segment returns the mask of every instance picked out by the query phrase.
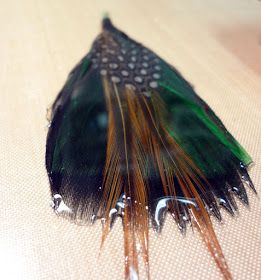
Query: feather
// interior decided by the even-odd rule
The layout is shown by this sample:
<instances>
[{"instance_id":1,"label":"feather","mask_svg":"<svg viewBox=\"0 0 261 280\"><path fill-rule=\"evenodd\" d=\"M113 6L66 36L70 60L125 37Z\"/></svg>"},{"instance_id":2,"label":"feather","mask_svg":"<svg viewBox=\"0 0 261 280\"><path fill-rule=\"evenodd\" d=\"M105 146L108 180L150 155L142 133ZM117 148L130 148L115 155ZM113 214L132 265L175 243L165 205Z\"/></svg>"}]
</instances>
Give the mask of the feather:
<instances>
[{"instance_id":1,"label":"feather","mask_svg":"<svg viewBox=\"0 0 261 280\"><path fill-rule=\"evenodd\" d=\"M95 40L90 51L71 72L66 83L53 105L46 145L46 165L53 197L53 206L56 212L80 222L94 222L98 217L103 220L102 246L117 216L122 216L124 235L125 269L125 279L133 279L138 277L138 251L136 247L139 243L149 279L149 229L150 223L157 232L161 231L166 211L170 212L181 231L185 232L187 224L191 224L197 228L209 251L225 279L233 279L212 226L211 214L221 221L220 205L232 215L237 209L234 194L247 206L248 201L245 185L256 191L246 169L252 161L249 155L226 129L220 120L210 108L195 92L193 88L181 75L178 71L151 51L133 40L113 26L108 17L103 22L103 31Z\"/></svg>"}]
</instances>

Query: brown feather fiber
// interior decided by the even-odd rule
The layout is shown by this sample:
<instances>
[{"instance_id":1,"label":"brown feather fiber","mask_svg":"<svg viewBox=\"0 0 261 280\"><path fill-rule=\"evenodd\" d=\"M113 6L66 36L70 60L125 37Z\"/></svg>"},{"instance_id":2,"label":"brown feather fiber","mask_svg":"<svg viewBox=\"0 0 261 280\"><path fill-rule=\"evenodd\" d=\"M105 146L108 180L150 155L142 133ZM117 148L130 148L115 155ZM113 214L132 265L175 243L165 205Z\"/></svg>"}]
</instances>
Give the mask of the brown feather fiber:
<instances>
[{"instance_id":1,"label":"brown feather fiber","mask_svg":"<svg viewBox=\"0 0 261 280\"><path fill-rule=\"evenodd\" d=\"M199 231L211 254L225 279L232 279L220 246L214 232L210 218L203 201L196 189L204 190L204 185L208 184L201 172L189 157L181 148L175 140L168 132L164 118L166 113L163 102L155 91L149 98L128 88L119 90L115 84L109 82L105 77L103 81L105 92L108 115L108 123L107 146L106 163L104 171L103 194L103 209L105 220L102 242L103 243L109 231L110 225L110 210L114 208L121 195L125 193L125 205L123 215L125 260L125 278L130 280L135 272L138 276L138 251L136 246L139 242L143 259L146 265L149 278L148 238L149 226L149 210L148 212L150 186L148 178L147 162L148 156L160 176L161 184L158 188L163 188L165 196L176 196L175 182L178 182L183 194L184 198L196 200L198 206L188 205L192 219L192 223ZM179 208L173 201L169 208L179 216Z\"/></svg>"}]
</instances>

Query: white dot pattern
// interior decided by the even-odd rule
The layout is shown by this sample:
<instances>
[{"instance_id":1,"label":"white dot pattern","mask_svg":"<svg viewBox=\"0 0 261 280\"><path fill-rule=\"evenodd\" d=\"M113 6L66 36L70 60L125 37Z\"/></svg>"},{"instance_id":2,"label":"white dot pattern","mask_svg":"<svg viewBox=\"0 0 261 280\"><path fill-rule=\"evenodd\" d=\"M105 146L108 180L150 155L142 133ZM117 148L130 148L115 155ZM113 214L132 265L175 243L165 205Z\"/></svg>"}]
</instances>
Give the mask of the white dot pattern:
<instances>
[{"instance_id":1,"label":"white dot pattern","mask_svg":"<svg viewBox=\"0 0 261 280\"><path fill-rule=\"evenodd\" d=\"M132 41L132 40L125 38L124 39L116 34L108 33L103 33L98 36L93 45L90 54L93 69L94 68L98 68L100 69L99 73L103 76L107 76L111 82L123 87L144 93L145 96L150 97L150 90L158 88L158 81L162 76L160 72L161 69L160 64L160 59L151 51L147 49L140 44Z\"/></svg>"}]
</instances>

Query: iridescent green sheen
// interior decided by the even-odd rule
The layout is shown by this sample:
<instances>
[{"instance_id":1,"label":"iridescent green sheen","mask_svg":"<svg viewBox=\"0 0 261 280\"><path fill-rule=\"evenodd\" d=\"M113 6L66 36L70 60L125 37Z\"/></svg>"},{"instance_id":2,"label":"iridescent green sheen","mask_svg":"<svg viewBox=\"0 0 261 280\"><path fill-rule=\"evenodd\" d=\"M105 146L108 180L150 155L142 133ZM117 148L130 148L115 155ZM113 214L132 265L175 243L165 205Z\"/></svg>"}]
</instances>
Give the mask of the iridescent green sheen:
<instances>
[{"instance_id":1,"label":"iridescent green sheen","mask_svg":"<svg viewBox=\"0 0 261 280\"><path fill-rule=\"evenodd\" d=\"M162 62L164 77L159 83L160 86L159 93L165 104L168 117L168 121L166 125L169 132L179 143L186 152L203 171L208 176L213 177L228 173L227 170L233 162L234 158L236 166L238 160L247 166L253 161L244 149L227 130L215 114L205 102L197 96L191 86L178 72L170 71L170 66Z\"/></svg>"}]
</instances>

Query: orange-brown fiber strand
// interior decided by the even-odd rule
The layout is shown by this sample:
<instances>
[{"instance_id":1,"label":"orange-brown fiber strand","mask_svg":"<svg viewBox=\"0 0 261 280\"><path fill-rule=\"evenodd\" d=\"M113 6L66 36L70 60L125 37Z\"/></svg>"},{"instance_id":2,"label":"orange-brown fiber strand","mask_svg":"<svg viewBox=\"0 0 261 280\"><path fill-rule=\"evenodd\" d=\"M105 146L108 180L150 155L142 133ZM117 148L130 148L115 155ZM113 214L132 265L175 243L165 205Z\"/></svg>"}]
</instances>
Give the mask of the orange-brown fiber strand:
<instances>
[{"instance_id":1,"label":"orange-brown fiber strand","mask_svg":"<svg viewBox=\"0 0 261 280\"><path fill-rule=\"evenodd\" d=\"M126 177L124 188L124 192L126 196L125 210L124 214L125 216L123 220L124 222L124 237L125 259L125 278L130 279L137 278L136 275L138 275L138 265L136 245L136 215L138 214L135 210L133 199L137 200L132 193L132 189L136 187L134 184L131 186L130 161L130 152L128 149L127 138L126 121L127 115L123 107L123 103L124 95L120 96L117 87L114 83L114 93L117 100L117 104L119 108L122 127L123 135L124 155L125 159L126 171ZM133 178L136 175L132 171ZM130 143L132 139L129 138L128 140ZM132 132L130 136L133 136Z\"/></svg>"},{"instance_id":2,"label":"orange-brown fiber strand","mask_svg":"<svg viewBox=\"0 0 261 280\"><path fill-rule=\"evenodd\" d=\"M104 171L104 177L102 189L103 189L103 199L102 208L105 206L105 211L102 209L101 212L105 212L105 222L104 227L101 246L103 244L109 230L109 213L112 208L114 208L121 194L122 180L120 173L119 163L120 159L119 151L117 147L117 143L116 140L117 134L112 106L111 93L108 82L105 78L103 82L108 114L108 123L107 142L106 161Z\"/></svg>"},{"instance_id":3,"label":"orange-brown fiber strand","mask_svg":"<svg viewBox=\"0 0 261 280\"><path fill-rule=\"evenodd\" d=\"M121 194L123 181L124 183L124 191L126 198L123 221L124 227L125 266L125 276L127 280L132 277L134 273L138 273L138 262L137 257L138 253L136 247L136 236L139 241L142 255L147 268L148 266L148 212L146 208L147 202L147 194L145 178L145 151L143 150L144 140L148 138L143 136L143 128L139 126L140 122L137 121L137 111L134 117L133 114L137 108L137 101L133 92L127 90L119 96L119 92L115 85L112 86L104 79L104 86L108 112L108 135L106 161L104 172L104 181L103 186L106 222L105 223L102 242L104 242L109 230L109 215L110 209L114 207ZM122 128L118 128L115 123L115 118L114 113L116 109L120 114ZM126 174L121 174L120 162L125 156ZM118 142L124 144L124 156L119 154ZM126 124L127 120L129 125L128 129L131 129L130 139L126 139ZM116 137L122 137L121 141L116 141ZM129 121L130 116L134 119ZM132 198L129 201L128 197ZM118 129L122 132L121 134Z\"/></svg>"},{"instance_id":4,"label":"orange-brown fiber strand","mask_svg":"<svg viewBox=\"0 0 261 280\"><path fill-rule=\"evenodd\" d=\"M149 278L148 259L148 212L146 208L147 204L147 194L146 169L146 157L147 153L146 148L150 146L148 134L150 130L146 126L146 121L144 118L143 113L139 105L139 99L136 93L129 89L124 90L124 96L126 100L127 108L126 120L128 119L131 131L131 145L130 149L131 163L131 175L132 181L131 195L132 201L130 202L132 206L132 219L134 232L137 236L140 247L147 271L148 278Z\"/></svg>"},{"instance_id":5,"label":"orange-brown fiber strand","mask_svg":"<svg viewBox=\"0 0 261 280\"><path fill-rule=\"evenodd\" d=\"M188 170L186 173L186 166L184 162L180 162L181 156L177 161L179 166L181 167L181 170L183 170L182 175L177 175L178 180L181 187L183 191L185 197L191 198L196 198L198 209L191 207L191 211L195 222L194 223L199 231L203 239L216 263L223 275L225 279L231 279L232 277L227 265L220 245L215 234L211 221L203 202L198 193L194 185L200 186L201 182L193 176L193 171ZM201 185L201 189L205 188ZM186 155L183 159L186 159Z\"/></svg>"},{"instance_id":6,"label":"orange-brown fiber strand","mask_svg":"<svg viewBox=\"0 0 261 280\"><path fill-rule=\"evenodd\" d=\"M199 195L196 187L197 187L204 191L204 186L202 182L207 183L200 171L186 153L180 148L176 142L168 133L165 127L157 127L157 123L161 123L161 121L156 121L155 118L164 116L164 112L158 112L153 108L154 104L150 104L144 96L143 101L148 112L149 117L151 118L151 122L155 129L155 133L159 135L159 140L162 144L162 148L166 149L169 156L169 164L174 165L175 169L175 175L177 179L185 197L188 198L196 198L197 202L197 209L191 205L191 210L196 226L216 263L223 275L224 279L233 279L227 265L223 254L215 233L208 213L202 200ZM157 104L161 104L160 102L156 102L156 107L158 109ZM175 194L174 185L172 185L173 191ZM156 99L160 99L159 98L155 92Z\"/></svg>"},{"instance_id":7,"label":"orange-brown fiber strand","mask_svg":"<svg viewBox=\"0 0 261 280\"><path fill-rule=\"evenodd\" d=\"M231 279L231 276L212 226L210 218L197 189L204 190L204 185L208 183L201 172L189 157L181 148L175 140L168 132L167 122L165 116L169 113L165 111L164 104L157 93L153 91L151 99L146 97L140 93L135 92L131 89L118 89L116 85L108 82L105 77L103 81L108 113L108 126L106 162L104 172L103 193L104 215L106 219L102 242L106 239L109 229L109 212L116 204L123 189L126 198L123 221L124 231L125 278L129 279L138 274L138 252L136 246L138 241L148 272L148 225L149 215L147 207L148 203L148 194L150 187L148 183L149 171L147 161L151 160L161 179L162 187L166 196L176 196L176 191L174 183L175 178L185 197L189 199L196 199L197 207L189 206L194 222L216 263L226 280ZM179 214L179 206L173 202L169 207ZM125 165L126 172L122 172L121 164Z\"/></svg>"},{"instance_id":8,"label":"orange-brown fiber strand","mask_svg":"<svg viewBox=\"0 0 261 280\"><path fill-rule=\"evenodd\" d=\"M128 108L129 118L132 124L131 128L132 130L132 145L131 149L133 180L133 184L136 188L133 188L134 206L136 213L135 217L136 229L142 252L142 255L148 271L148 210L146 209L148 204L147 198L148 186L146 179L146 155L148 154L148 150L151 146L149 134L149 129L140 106L139 98L137 96L134 91L128 90L126 92L126 96Z\"/></svg>"}]
</instances>

